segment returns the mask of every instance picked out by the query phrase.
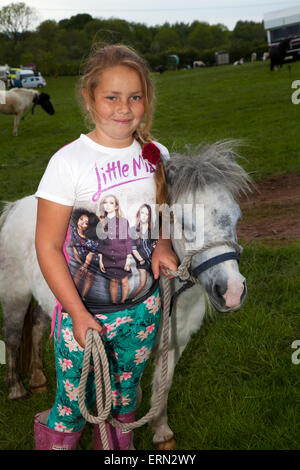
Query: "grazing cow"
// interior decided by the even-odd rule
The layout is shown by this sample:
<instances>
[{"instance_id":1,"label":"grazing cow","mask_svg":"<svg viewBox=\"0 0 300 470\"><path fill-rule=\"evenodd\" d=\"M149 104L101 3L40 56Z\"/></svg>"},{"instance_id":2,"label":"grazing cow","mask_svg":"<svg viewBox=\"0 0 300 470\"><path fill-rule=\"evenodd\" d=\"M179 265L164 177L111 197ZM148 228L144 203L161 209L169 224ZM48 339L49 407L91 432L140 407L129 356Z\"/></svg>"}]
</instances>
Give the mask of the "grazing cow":
<instances>
[{"instance_id":1,"label":"grazing cow","mask_svg":"<svg viewBox=\"0 0 300 470\"><path fill-rule=\"evenodd\" d=\"M273 71L275 66L280 68L281 69L284 62L284 59L286 55L286 53L290 46L290 38L285 38L287 39L282 40L278 45L270 47L270 70Z\"/></svg>"},{"instance_id":2,"label":"grazing cow","mask_svg":"<svg viewBox=\"0 0 300 470\"><path fill-rule=\"evenodd\" d=\"M251 55L251 62L255 62L257 59L257 53L255 52L254 51Z\"/></svg>"},{"instance_id":3,"label":"grazing cow","mask_svg":"<svg viewBox=\"0 0 300 470\"><path fill-rule=\"evenodd\" d=\"M34 109L36 105L40 105L48 114L53 115L54 113L54 109L52 104L50 100L50 96L45 93L39 93L38 91L30 89L22 89L15 88L4 92L4 99L0 103L0 113L6 114L10 114L14 115L14 122L13 135L16 136L18 135L18 126L21 119L26 109L32 106L32 114L34 113Z\"/></svg>"}]
</instances>

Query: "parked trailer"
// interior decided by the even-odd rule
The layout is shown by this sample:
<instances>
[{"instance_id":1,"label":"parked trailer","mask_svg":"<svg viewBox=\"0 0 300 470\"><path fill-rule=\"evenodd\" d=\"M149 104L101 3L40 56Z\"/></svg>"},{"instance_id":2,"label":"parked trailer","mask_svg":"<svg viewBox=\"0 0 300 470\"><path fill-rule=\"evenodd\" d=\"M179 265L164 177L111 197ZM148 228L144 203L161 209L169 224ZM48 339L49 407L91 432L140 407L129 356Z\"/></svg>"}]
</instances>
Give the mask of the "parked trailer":
<instances>
[{"instance_id":1,"label":"parked trailer","mask_svg":"<svg viewBox=\"0 0 300 470\"><path fill-rule=\"evenodd\" d=\"M288 8L275 11L264 14L264 25L267 35L267 40L270 47L278 45L282 40L290 38L290 47L286 53L286 58L291 57L295 59L299 59L300 53L300 6L295 6L297 7Z\"/></svg>"},{"instance_id":2,"label":"parked trailer","mask_svg":"<svg viewBox=\"0 0 300 470\"><path fill-rule=\"evenodd\" d=\"M230 63L230 57L228 52L226 51L218 51L220 52L215 52L215 61L216 65L226 65Z\"/></svg>"}]
</instances>

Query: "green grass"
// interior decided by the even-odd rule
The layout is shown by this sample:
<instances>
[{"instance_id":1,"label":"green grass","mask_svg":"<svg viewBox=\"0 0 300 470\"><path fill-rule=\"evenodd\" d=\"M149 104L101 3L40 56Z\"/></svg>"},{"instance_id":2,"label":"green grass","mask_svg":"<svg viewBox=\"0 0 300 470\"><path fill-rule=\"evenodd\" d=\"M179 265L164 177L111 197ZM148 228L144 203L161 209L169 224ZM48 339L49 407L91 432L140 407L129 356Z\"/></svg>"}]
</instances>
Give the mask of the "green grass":
<instances>
[{"instance_id":1,"label":"green grass","mask_svg":"<svg viewBox=\"0 0 300 470\"><path fill-rule=\"evenodd\" d=\"M300 241L281 247L252 243L246 246L239 266L248 283L248 297L241 311L227 316L218 315L214 321L208 320L198 333L193 336L178 364L169 398L169 421L180 449L299 449L299 377L300 367L291 362L291 343L300 337L299 315L300 307L299 287L300 281ZM171 149L182 151L186 143L212 142L224 138L246 139L241 152L247 159L244 165L256 178L288 172L299 172L299 153L300 145L299 120L300 107L291 104L291 80L286 66L280 73L271 74L266 64L257 63L235 68L225 67L167 73L155 76L158 100L153 134ZM48 79L46 92L50 93L56 110L55 116L51 117L37 107L34 116L28 116L20 124L18 138L12 138L12 117L0 115L0 199L13 200L34 192L50 157L56 150L86 130L74 98L75 78ZM35 413L51 407L55 396L55 374L53 356L53 344L45 335L43 348L44 370L48 380L49 392L14 402L10 401L4 379L5 365L0 365L0 449L30 449L34 448L32 424ZM152 449L152 433L147 425L135 432L135 444L138 449ZM139 413L144 414L149 404L152 364L143 377L144 400ZM90 449L92 428L87 424L79 449ZM300 62L292 65L292 80L300 78Z\"/></svg>"},{"instance_id":2,"label":"green grass","mask_svg":"<svg viewBox=\"0 0 300 470\"><path fill-rule=\"evenodd\" d=\"M219 139L230 138L244 139L242 154L248 159L247 170L253 172L255 178L270 175L299 171L299 107L291 103L291 83L300 76L300 62L292 64L292 80L286 67L279 73L271 74L266 64L248 64L244 67L235 67L211 68L204 70L183 71L177 74L169 73L157 79L158 97L158 106L155 124L158 136L171 148L182 150L187 142L194 145L204 141L213 142Z\"/></svg>"}]
</instances>

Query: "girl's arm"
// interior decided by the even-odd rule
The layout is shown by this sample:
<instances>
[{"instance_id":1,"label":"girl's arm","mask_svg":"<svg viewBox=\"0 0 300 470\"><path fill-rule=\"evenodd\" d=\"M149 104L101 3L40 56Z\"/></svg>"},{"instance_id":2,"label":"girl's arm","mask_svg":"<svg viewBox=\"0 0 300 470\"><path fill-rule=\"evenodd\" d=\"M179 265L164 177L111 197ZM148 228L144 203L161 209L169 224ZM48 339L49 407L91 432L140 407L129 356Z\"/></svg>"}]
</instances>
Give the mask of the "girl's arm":
<instances>
[{"instance_id":1,"label":"girl's arm","mask_svg":"<svg viewBox=\"0 0 300 470\"><path fill-rule=\"evenodd\" d=\"M141 256L138 251L137 249L133 249L132 251L133 255L137 258L140 263L143 263L141 262L145 261Z\"/></svg>"},{"instance_id":2,"label":"girl's arm","mask_svg":"<svg viewBox=\"0 0 300 470\"><path fill-rule=\"evenodd\" d=\"M85 261L82 265L80 269L82 271L87 271L88 268L91 262L93 257L93 253L91 252L89 252L86 257L85 260Z\"/></svg>"},{"instance_id":3,"label":"girl's arm","mask_svg":"<svg viewBox=\"0 0 300 470\"><path fill-rule=\"evenodd\" d=\"M101 252L99 255L99 265L100 269L102 272L106 272L105 268L103 264L103 258Z\"/></svg>"},{"instance_id":4,"label":"girl's arm","mask_svg":"<svg viewBox=\"0 0 300 470\"><path fill-rule=\"evenodd\" d=\"M129 255L127 255L125 264L124 268L126 271L130 271L131 261L131 256Z\"/></svg>"},{"instance_id":5,"label":"girl's arm","mask_svg":"<svg viewBox=\"0 0 300 470\"><path fill-rule=\"evenodd\" d=\"M81 347L85 347L85 339L88 328L96 329L100 334L102 330L100 326L84 306L78 293L68 268L67 263L62 250L72 209L72 207L59 204L43 199L39 198L38 203L38 207L36 233L36 248L37 256L40 267L45 279L54 295L63 306L66 311L71 316L73 325L73 334L75 339Z\"/></svg>"}]
</instances>

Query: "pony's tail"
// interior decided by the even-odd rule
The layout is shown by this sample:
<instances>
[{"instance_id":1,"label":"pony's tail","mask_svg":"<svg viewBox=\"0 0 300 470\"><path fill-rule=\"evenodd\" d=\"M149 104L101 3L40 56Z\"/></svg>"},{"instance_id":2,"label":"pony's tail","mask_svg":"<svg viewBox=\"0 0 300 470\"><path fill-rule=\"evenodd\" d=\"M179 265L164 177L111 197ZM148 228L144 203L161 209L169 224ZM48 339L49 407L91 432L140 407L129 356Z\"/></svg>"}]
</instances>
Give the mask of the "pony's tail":
<instances>
[{"instance_id":1,"label":"pony's tail","mask_svg":"<svg viewBox=\"0 0 300 470\"><path fill-rule=\"evenodd\" d=\"M32 354L32 338L33 322L35 306L35 300L32 298L28 307L26 315L24 321L21 340L19 350L18 358L18 362L17 366L19 374L24 377L29 373L31 368Z\"/></svg>"},{"instance_id":2,"label":"pony's tail","mask_svg":"<svg viewBox=\"0 0 300 470\"><path fill-rule=\"evenodd\" d=\"M161 205L167 202L168 198L168 190L165 173L164 168L162 163L161 162L156 165L155 177L156 191L156 204L160 206Z\"/></svg>"}]
</instances>

